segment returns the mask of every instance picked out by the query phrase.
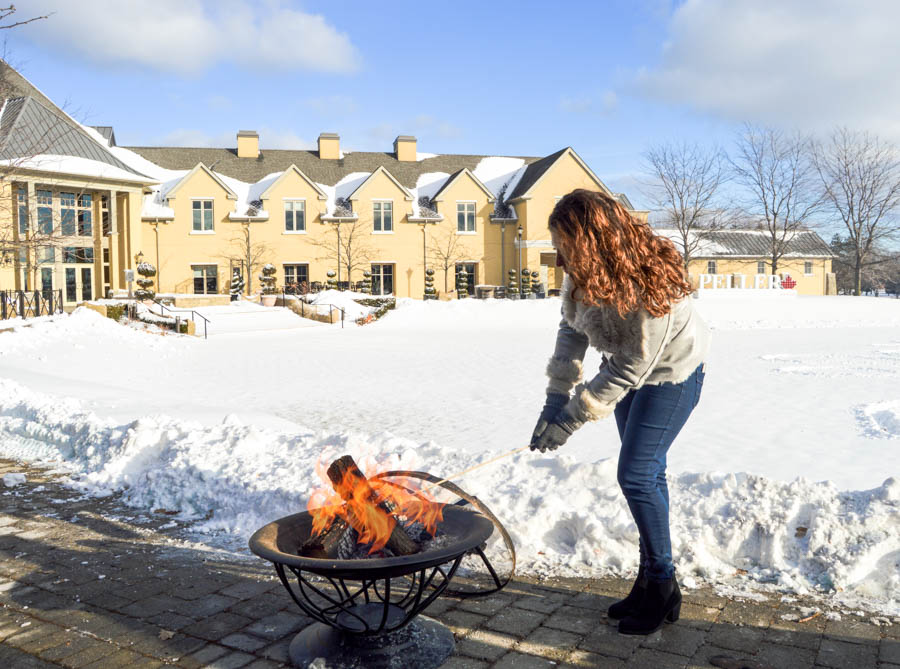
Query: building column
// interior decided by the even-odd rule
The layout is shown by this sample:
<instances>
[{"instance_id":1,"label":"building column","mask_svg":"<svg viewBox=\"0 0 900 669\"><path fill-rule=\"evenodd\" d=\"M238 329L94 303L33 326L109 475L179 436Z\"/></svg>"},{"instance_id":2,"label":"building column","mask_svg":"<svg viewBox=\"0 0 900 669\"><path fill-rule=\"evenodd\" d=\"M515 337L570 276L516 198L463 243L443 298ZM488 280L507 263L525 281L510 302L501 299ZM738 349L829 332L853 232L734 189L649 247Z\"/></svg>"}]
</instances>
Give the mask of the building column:
<instances>
[{"instance_id":1,"label":"building column","mask_svg":"<svg viewBox=\"0 0 900 669\"><path fill-rule=\"evenodd\" d=\"M119 275L120 257L120 252L118 246L118 190L111 189L109 192L109 205L110 229L108 238L110 280L110 286L111 290L115 290L121 287Z\"/></svg>"},{"instance_id":2,"label":"building column","mask_svg":"<svg viewBox=\"0 0 900 669\"><path fill-rule=\"evenodd\" d=\"M20 268L16 277L16 284L20 290L33 289L32 285L34 276L33 269L31 264L36 260L31 252L30 245L27 243L23 245L26 257L26 261L24 265L20 264ZM26 235L26 240L31 239L37 222L37 208L35 183L31 180L26 183L28 218L28 225ZM27 286L22 282L23 274L25 275Z\"/></svg>"}]
</instances>

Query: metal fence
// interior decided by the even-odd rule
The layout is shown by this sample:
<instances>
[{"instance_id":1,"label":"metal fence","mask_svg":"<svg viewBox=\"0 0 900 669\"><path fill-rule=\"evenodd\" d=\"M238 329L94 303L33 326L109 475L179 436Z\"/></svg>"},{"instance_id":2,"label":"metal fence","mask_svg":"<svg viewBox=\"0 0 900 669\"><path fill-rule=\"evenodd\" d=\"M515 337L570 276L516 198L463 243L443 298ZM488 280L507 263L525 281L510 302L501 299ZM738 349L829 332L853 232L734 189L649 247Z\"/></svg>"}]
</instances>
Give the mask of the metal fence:
<instances>
[{"instance_id":1,"label":"metal fence","mask_svg":"<svg viewBox=\"0 0 900 669\"><path fill-rule=\"evenodd\" d=\"M55 290L30 291L14 290L6 290L0 291L0 320L15 318L26 318L58 314L63 312L62 288Z\"/></svg>"}]
</instances>

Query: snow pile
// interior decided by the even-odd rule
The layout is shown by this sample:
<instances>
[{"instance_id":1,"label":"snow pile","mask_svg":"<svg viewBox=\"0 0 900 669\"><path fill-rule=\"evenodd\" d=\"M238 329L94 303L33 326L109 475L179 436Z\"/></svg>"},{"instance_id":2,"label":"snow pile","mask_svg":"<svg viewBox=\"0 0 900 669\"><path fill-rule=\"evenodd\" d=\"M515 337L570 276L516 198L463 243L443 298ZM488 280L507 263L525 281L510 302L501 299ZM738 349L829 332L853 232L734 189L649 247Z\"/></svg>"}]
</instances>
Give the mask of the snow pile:
<instances>
[{"instance_id":1,"label":"snow pile","mask_svg":"<svg viewBox=\"0 0 900 669\"><path fill-rule=\"evenodd\" d=\"M313 305L319 305L321 311L327 311L327 304L344 310L344 320L354 321L373 312L376 308L360 304L357 300L373 299L371 295L350 291L341 291L329 289L311 295L308 302Z\"/></svg>"},{"instance_id":2,"label":"snow pile","mask_svg":"<svg viewBox=\"0 0 900 669\"><path fill-rule=\"evenodd\" d=\"M289 432L254 427L230 415L213 427L156 414L123 424L101 418L82 408L79 402L36 393L8 380L0 380L0 451L6 457L63 461L72 468L74 485L93 495L122 490L127 503L140 508L169 510L194 521L198 531L246 538L266 521L304 509L312 490L323 485L314 473L317 460L329 461L347 452L360 461L375 456L384 468L421 469L440 475L452 475L487 456L464 455L434 443L420 444L385 433L335 432L300 429ZM900 576L894 564L900 545L900 481L892 478L873 490L842 492L829 483L781 482L743 474L704 473L669 477L674 548L679 575L727 583L739 569L765 589L796 593L841 591L841 599L864 598L895 615L900 613ZM569 457L524 453L469 475L459 483L487 503L507 526L518 548L520 570L533 574L577 575L624 574L637 566L637 532L616 480L616 461L611 458L584 465Z\"/></svg>"}]
</instances>

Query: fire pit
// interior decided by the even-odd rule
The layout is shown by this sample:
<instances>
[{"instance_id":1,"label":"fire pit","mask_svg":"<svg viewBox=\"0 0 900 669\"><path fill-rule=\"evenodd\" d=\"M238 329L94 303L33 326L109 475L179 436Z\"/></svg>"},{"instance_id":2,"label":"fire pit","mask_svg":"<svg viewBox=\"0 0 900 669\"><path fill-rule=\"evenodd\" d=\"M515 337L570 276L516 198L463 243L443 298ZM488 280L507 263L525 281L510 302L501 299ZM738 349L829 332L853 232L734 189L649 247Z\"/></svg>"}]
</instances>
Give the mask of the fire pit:
<instances>
[{"instance_id":1,"label":"fire pit","mask_svg":"<svg viewBox=\"0 0 900 669\"><path fill-rule=\"evenodd\" d=\"M340 559L302 556L297 552L312 536L313 518L311 512L302 512L279 519L261 528L250 538L249 546L255 554L274 563L278 575L293 599L306 614L318 622L301 631L291 643L290 656L295 666L310 667L317 658L324 658L325 664L315 663L316 669L377 669L400 666L427 669L439 666L454 649L453 635L446 627L435 621L418 615L446 589L465 555L473 551L478 552L493 532L493 522L479 513L450 504L444 508L438 541L411 555L357 559Z\"/></svg>"}]
</instances>

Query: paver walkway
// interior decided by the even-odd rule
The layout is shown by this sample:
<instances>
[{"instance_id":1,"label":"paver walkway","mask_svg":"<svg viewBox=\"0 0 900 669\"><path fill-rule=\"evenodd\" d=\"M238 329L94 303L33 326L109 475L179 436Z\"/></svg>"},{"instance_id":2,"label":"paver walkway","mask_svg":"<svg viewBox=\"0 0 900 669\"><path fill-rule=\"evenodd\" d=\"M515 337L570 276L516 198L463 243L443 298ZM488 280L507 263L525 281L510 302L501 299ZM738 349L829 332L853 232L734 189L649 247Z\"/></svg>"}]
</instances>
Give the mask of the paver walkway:
<instances>
[{"instance_id":1,"label":"paver walkway","mask_svg":"<svg viewBox=\"0 0 900 669\"><path fill-rule=\"evenodd\" d=\"M287 647L293 635L312 621L300 615L267 562L203 548L184 540L185 533L167 516L124 508L115 497L88 500L61 485L48 472L0 460L0 473L25 472L27 482L7 489L0 483L0 668L60 667L102 669L172 666L195 668L277 667L287 662ZM451 627L457 638L456 650L444 669L575 667L668 669L708 669L710 656L725 655L780 669L816 667L867 669L900 669L900 620L875 622L869 617L843 615L839 622L819 615L806 622L793 622L802 606L815 606L811 602L771 600L764 602L735 601L701 589L686 592L681 621L650 637L623 637L606 621L605 608L631 585L621 579L541 581L517 580L500 594L480 599L439 598L426 612Z\"/></svg>"}]
</instances>

